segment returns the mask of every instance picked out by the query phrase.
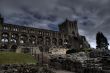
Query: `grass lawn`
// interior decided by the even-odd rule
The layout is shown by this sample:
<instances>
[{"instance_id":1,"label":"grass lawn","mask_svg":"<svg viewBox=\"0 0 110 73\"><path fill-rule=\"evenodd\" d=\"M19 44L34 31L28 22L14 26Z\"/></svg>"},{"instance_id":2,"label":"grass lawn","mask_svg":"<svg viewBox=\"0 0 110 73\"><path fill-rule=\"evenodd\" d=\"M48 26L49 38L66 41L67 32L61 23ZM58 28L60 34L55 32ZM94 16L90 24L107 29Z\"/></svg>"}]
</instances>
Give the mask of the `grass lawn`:
<instances>
[{"instance_id":1,"label":"grass lawn","mask_svg":"<svg viewBox=\"0 0 110 73\"><path fill-rule=\"evenodd\" d=\"M35 57L33 57L29 54L18 53L10 52L0 52L0 64L36 64L37 63L35 59L33 58Z\"/></svg>"}]
</instances>

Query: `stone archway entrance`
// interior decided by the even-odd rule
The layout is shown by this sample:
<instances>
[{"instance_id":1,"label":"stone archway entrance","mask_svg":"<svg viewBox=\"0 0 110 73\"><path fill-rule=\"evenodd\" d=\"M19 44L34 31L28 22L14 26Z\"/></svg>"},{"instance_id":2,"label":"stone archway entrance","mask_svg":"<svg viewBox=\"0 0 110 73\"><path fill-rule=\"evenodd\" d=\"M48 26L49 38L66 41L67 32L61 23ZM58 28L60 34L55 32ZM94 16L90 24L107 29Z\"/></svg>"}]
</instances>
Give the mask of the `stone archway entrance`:
<instances>
[{"instance_id":1,"label":"stone archway entrance","mask_svg":"<svg viewBox=\"0 0 110 73\"><path fill-rule=\"evenodd\" d=\"M8 45L4 44L2 44L0 49L4 50L8 49Z\"/></svg>"},{"instance_id":2,"label":"stone archway entrance","mask_svg":"<svg viewBox=\"0 0 110 73\"><path fill-rule=\"evenodd\" d=\"M12 45L10 50L14 52L16 52L16 51L18 47L17 45Z\"/></svg>"}]
</instances>

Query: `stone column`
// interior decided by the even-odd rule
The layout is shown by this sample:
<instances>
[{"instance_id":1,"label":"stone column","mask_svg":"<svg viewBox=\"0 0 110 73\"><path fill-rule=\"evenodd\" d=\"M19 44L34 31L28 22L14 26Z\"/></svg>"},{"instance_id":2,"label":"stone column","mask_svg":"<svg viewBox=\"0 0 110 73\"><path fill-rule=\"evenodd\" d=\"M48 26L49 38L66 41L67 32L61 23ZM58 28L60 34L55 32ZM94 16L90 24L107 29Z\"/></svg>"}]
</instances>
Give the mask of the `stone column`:
<instances>
[{"instance_id":1,"label":"stone column","mask_svg":"<svg viewBox=\"0 0 110 73\"><path fill-rule=\"evenodd\" d=\"M0 47L1 47L2 42L1 44L2 37L2 33L0 29ZM0 49L1 49L2 48L0 48Z\"/></svg>"},{"instance_id":2,"label":"stone column","mask_svg":"<svg viewBox=\"0 0 110 73\"><path fill-rule=\"evenodd\" d=\"M59 47L59 39L57 38L56 37L57 41L57 45L55 46Z\"/></svg>"},{"instance_id":3,"label":"stone column","mask_svg":"<svg viewBox=\"0 0 110 73\"><path fill-rule=\"evenodd\" d=\"M12 38L11 34L12 35L10 31L9 34L9 38L8 36L9 40L8 38L9 42L8 40L9 44L11 44L11 36Z\"/></svg>"},{"instance_id":4,"label":"stone column","mask_svg":"<svg viewBox=\"0 0 110 73\"><path fill-rule=\"evenodd\" d=\"M51 42L50 46L52 47L53 45L52 41L52 37L50 37L50 44Z\"/></svg>"},{"instance_id":5,"label":"stone column","mask_svg":"<svg viewBox=\"0 0 110 73\"><path fill-rule=\"evenodd\" d=\"M38 37L36 35L35 38L36 36L35 44L36 48L38 45L37 43L38 39L37 41Z\"/></svg>"},{"instance_id":6,"label":"stone column","mask_svg":"<svg viewBox=\"0 0 110 73\"><path fill-rule=\"evenodd\" d=\"M18 49L17 47L16 53L21 53L22 51L22 47L18 46Z\"/></svg>"},{"instance_id":7,"label":"stone column","mask_svg":"<svg viewBox=\"0 0 110 73\"><path fill-rule=\"evenodd\" d=\"M30 46L31 44L29 38L30 40L30 35L29 34L25 36L27 36L26 46Z\"/></svg>"},{"instance_id":8,"label":"stone column","mask_svg":"<svg viewBox=\"0 0 110 73\"><path fill-rule=\"evenodd\" d=\"M11 50L11 45L12 47L11 43L11 39L12 35L11 37L12 33L10 32L9 31L8 43L8 49Z\"/></svg>"},{"instance_id":9,"label":"stone column","mask_svg":"<svg viewBox=\"0 0 110 73\"><path fill-rule=\"evenodd\" d=\"M19 38L18 36L18 45L22 44L20 42L20 40L21 34L18 34Z\"/></svg>"},{"instance_id":10,"label":"stone column","mask_svg":"<svg viewBox=\"0 0 110 73\"><path fill-rule=\"evenodd\" d=\"M47 37L43 36L43 45L46 45L46 38Z\"/></svg>"}]
</instances>

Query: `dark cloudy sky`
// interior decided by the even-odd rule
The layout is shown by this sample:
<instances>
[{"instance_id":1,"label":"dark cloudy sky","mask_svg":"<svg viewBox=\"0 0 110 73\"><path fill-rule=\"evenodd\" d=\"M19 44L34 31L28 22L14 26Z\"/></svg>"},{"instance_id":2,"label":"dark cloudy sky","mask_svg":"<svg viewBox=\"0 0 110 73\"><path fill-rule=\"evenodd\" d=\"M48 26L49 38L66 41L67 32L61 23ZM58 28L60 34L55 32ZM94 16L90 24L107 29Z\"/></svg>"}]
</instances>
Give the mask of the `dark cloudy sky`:
<instances>
[{"instance_id":1,"label":"dark cloudy sky","mask_svg":"<svg viewBox=\"0 0 110 73\"><path fill-rule=\"evenodd\" d=\"M78 21L79 30L80 34L85 35L90 43L92 47L95 47L95 36L98 31L100 31L104 33L104 34L109 40L110 42L110 0L0 0L0 11L4 18L5 18L5 22L10 23L14 23L18 25L23 25L35 27L50 29L54 30L58 30L57 25L62 22L67 18L71 20L77 19Z\"/></svg>"}]
</instances>

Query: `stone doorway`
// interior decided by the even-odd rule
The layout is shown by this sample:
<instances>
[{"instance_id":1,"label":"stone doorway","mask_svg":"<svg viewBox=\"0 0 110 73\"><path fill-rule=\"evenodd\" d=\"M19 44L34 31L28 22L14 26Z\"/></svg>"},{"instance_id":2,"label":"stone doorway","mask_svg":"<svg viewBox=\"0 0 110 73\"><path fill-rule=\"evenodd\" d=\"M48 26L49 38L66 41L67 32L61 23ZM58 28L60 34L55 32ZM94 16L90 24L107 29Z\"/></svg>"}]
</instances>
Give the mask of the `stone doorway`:
<instances>
[{"instance_id":1,"label":"stone doorway","mask_svg":"<svg viewBox=\"0 0 110 73\"><path fill-rule=\"evenodd\" d=\"M17 52L16 51L18 47L17 45L12 45L10 50L13 52Z\"/></svg>"}]
</instances>

